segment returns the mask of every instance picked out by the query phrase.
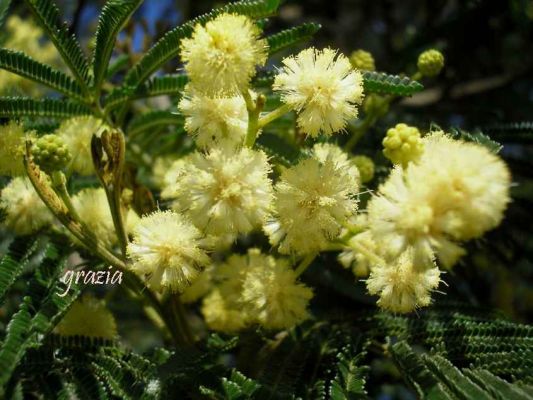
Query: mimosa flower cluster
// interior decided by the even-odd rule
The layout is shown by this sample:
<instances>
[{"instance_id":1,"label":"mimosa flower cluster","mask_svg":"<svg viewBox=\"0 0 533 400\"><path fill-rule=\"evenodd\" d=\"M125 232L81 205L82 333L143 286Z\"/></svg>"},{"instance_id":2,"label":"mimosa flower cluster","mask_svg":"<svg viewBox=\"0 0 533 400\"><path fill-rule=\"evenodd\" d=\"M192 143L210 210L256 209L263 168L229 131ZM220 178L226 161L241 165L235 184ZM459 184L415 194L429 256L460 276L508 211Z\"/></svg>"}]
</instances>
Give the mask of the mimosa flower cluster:
<instances>
[{"instance_id":1,"label":"mimosa flower cluster","mask_svg":"<svg viewBox=\"0 0 533 400\"><path fill-rule=\"evenodd\" d=\"M464 242L480 237L500 224L509 201L510 173L501 158L480 144L454 138L441 130L429 132L401 122L382 133L383 155L379 161L353 148L367 124L358 120L364 100L364 118L378 118L387 112L391 98L365 95L362 70L375 70L373 55L360 49L349 58L336 50L311 47L283 59L268 89L252 86L258 70L265 67L269 54L268 42L257 24L246 16L226 13L195 27L191 36L180 40L179 56L189 80L174 110L183 117L190 148L153 159L146 155L142 159L149 176L151 206L139 207L139 185L133 168L118 179L124 187L118 195L108 176L117 169L111 146L113 121L100 116L84 116L65 119L53 133L42 136L13 120L0 128L0 174L11 177L0 198L5 213L4 226L20 236L48 229L66 232L54 218L45 191L35 192L36 183L24 176L33 161L44 178L40 184L49 186L65 206L55 216L67 214L77 230L89 233L91 245L112 258L121 252L124 266L161 299L178 295L183 303L198 302L207 328L220 331L235 332L258 326L268 330L289 329L313 317L312 304L314 292L305 279L316 268L338 268L334 263L317 265L320 253L334 253L342 266L352 269L357 279L364 279L369 294L378 296L377 306L396 312L408 312L429 305L443 278L440 270L452 268L465 253ZM117 333L112 316L93 298L78 302L57 330L64 335L78 334L73 326L79 323L76 315L82 312L92 317L100 309L109 329L101 334L111 339ZM294 127L278 137L297 147L298 156L284 163L260 143L261 135L274 135L271 123L281 119L290 120ZM432 51L419 60L424 76L433 76L442 70L444 57ZM75 246L87 246L78 236L69 234ZM372 191L369 202L360 202L361 193ZM378 171L385 178L380 185L374 183ZM67 185L69 179L80 181L80 185Z\"/></svg>"}]
</instances>

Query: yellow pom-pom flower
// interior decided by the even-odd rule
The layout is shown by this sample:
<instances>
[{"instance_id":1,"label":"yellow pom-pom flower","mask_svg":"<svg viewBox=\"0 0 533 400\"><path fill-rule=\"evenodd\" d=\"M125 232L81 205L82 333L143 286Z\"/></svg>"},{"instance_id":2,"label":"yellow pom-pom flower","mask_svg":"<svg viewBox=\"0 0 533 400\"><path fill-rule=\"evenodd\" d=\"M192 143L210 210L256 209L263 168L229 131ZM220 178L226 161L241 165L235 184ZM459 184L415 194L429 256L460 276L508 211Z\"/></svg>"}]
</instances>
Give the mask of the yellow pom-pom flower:
<instances>
[{"instance_id":1,"label":"yellow pom-pom flower","mask_svg":"<svg viewBox=\"0 0 533 400\"><path fill-rule=\"evenodd\" d=\"M180 102L178 107L185 117L185 128L188 133L195 137L197 146L201 148L215 147L217 145L233 147L242 143L246 134L248 123L248 114L245 102L242 96L238 95L231 97L212 97L196 92L189 91Z\"/></svg>"},{"instance_id":2,"label":"yellow pom-pom flower","mask_svg":"<svg viewBox=\"0 0 533 400\"><path fill-rule=\"evenodd\" d=\"M352 52L350 56L350 61L353 67L360 70L375 71L375 62L373 57L371 53L361 49L359 49Z\"/></svg>"},{"instance_id":3,"label":"yellow pom-pom flower","mask_svg":"<svg viewBox=\"0 0 533 400\"><path fill-rule=\"evenodd\" d=\"M207 325L210 329L230 333L234 333L243 329L247 326L248 322L247 316L242 309L240 303L235 300L235 295L230 292L223 286L216 288L208 295L203 299L201 311Z\"/></svg>"},{"instance_id":4,"label":"yellow pom-pom flower","mask_svg":"<svg viewBox=\"0 0 533 400\"><path fill-rule=\"evenodd\" d=\"M405 167L409 162L418 160L423 151L423 143L418 129L407 125L403 123L399 123L395 127L388 129L386 136L383 140L383 154L394 164L401 165Z\"/></svg>"},{"instance_id":5,"label":"yellow pom-pom flower","mask_svg":"<svg viewBox=\"0 0 533 400\"><path fill-rule=\"evenodd\" d=\"M415 265L412 252L409 250L401 254L395 263L374 266L370 275L366 282L368 292L373 295L379 295L379 299L377 303L380 307L394 312L403 313L411 312L420 307L428 306L431 301L431 292L438 287L440 280L440 271L436 266L426 267L422 267Z\"/></svg>"},{"instance_id":6,"label":"yellow pom-pom flower","mask_svg":"<svg viewBox=\"0 0 533 400\"><path fill-rule=\"evenodd\" d=\"M407 169L395 168L388 179L379 189L379 195L373 198L368 205L369 225L374 237L379 240L383 248L388 254L397 256L409 246L414 247L414 256L416 264L427 264L435 253L445 268L451 267L464 252L460 245L453 242L468 240L479 236L498 225L510 200L509 196L510 176L508 169L501 159L480 145L452 139L441 132L436 132L424 138L424 152L418 162L409 164Z\"/></svg>"},{"instance_id":7,"label":"yellow pom-pom flower","mask_svg":"<svg viewBox=\"0 0 533 400\"><path fill-rule=\"evenodd\" d=\"M116 338L117 334L117 328L115 320L112 313L108 310L103 300L99 300L89 295L84 295L82 298L74 302L64 317L56 327L56 332L63 336L82 336L107 339L111 340Z\"/></svg>"},{"instance_id":8,"label":"yellow pom-pom flower","mask_svg":"<svg viewBox=\"0 0 533 400\"><path fill-rule=\"evenodd\" d=\"M286 57L283 61L284 66L276 77L274 82L273 89L281 93L281 100L299 113L297 122L302 131L311 136L315 137L322 133L329 135L344 129L348 120L358 116L358 105L363 101L363 83L361 73L353 69L348 58L332 49L325 49L321 51L313 48L301 51L297 56Z\"/></svg>"},{"instance_id":9,"label":"yellow pom-pom flower","mask_svg":"<svg viewBox=\"0 0 533 400\"><path fill-rule=\"evenodd\" d=\"M72 118L63 122L55 133L61 138L68 148L72 157L69 168L73 171L85 176L94 174L94 169L91 151L91 139L94 134L99 135L103 126L103 122L99 119L89 116L81 116Z\"/></svg>"},{"instance_id":10,"label":"yellow pom-pom flower","mask_svg":"<svg viewBox=\"0 0 533 400\"><path fill-rule=\"evenodd\" d=\"M161 196L165 198L174 200L172 206L177 211L186 213L197 227L208 234L218 236L230 234L247 233L265 222L270 213L273 196L272 184L268 176L271 169L266 156L263 152L246 148L233 152L226 152L219 149L213 150L206 155L199 153L195 153L182 162L176 164L176 169L172 172L175 182L167 186Z\"/></svg>"},{"instance_id":11,"label":"yellow pom-pom flower","mask_svg":"<svg viewBox=\"0 0 533 400\"><path fill-rule=\"evenodd\" d=\"M206 268L203 272L201 272L197 279L193 281L192 285L185 289L183 293L181 294L180 299L183 303L192 303L196 301L208 293L212 287L212 272L210 268Z\"/></svg>"},{"instance_id":12,"label":"yellow pom-pom flower","mask_svg":"<svg viewBox=\"0 0 533 400\"><path fill-rule=\"evenodd\" d=\"M117 239L109 206L104 189L100 188L87 188L78 192L72 199L73 205L80 218L100 242L107 246L111 246Z\"/></svg>"},{"instance_id":13,"label":"yellow pom-pom flower","mask_svg":"<svg viewBox=\"0 0 533 400\"><path fill-rule=\"evenodd\" d=\"M372 266L378 256L377 254L378 250L376 242L374 240L370 231L367 231L351 236L346 245L346 249L341 252L338 256L339 262L346 268L350 268L355 276L359 278L368 276Z\"/></svg>"},{"instance_id":14,"label":"yellow pom-pom flower","mask_svg":"<svg viewBox=\"0 0 533 400\"><path fill-rule=\"evenodd\" d=\"M439 227L456 240L468 240L482 236L486 232L498 226L503 218L503 214L510 200L509 190L511 183L511 176L508 168L502 159L483 146L475 143L452 139L441 132L435 132L424 138L425 151L417 166L410 174L413 182L425 182L429 196L433 194L431 202L436 214L439 215Z\"/></svg>"},{"instance_id":15,"label":"yellow pom-pom flower","mask_svg":"<svg viewBox=\"0 0 533 400\"><path fill-rule=\"evenodd\" d=\"M359 174L357 168L349 162L345 154L330 147L326 152L322 146L315 146L315 157L309 158L290 168L283 171L280 181L276 185L275 189L276 195L275 205L277 217L266 224L264 230L268 234L273 245L279 245L279 251L283 253L310 253L319 251L325 247L329 241L338 237L342 227L341 223L354 214L357 208L357 196L359 185Z\"/></svg>"},{"instance_id":16,"label":"yellow pom-pom flower","mask_svg":"<svg viewBox=\"0 0 533 400\"><path fill-rule=\"evenodd\" d=\"M248 253L250 267L245 276L243 283L242 300L249 316L253 316L254 321L267 329L289 329L307 319L309 315L307 310L308 304L313 295L312 289L297 281L297 276L286 260L264 255L257 249L251 249Z\"/></svg>"},{"instance_id":17,"label":"yellow pom-pom flower","mask_svg":"<svg viewBox=\"0 0 533 400\"><path fill-rule=\"evenodd\" d=\"M240 93L248 88L251 78L255 75L256 67L264 65L267 58L267 41L259 38L261 32L257 26L246 16L230 14L221 14L213 20L208 22L204 26L200 23L195 26L192 36L181 41L180 48L180 55L185 64L185 69L191 81L193 88L201 92L212 95Z\"/></svg>"},{"instance_id":18,"label":"yellow pom-pom flower","mask_svg":"<svg viewBox=\"0 0 533 400\"><path fill-rule=\"evenodd\" d=\"M443 54L439 51L434 49L430 49L421 53L418 59L417 64L418 69L420 73L424 76L433 77L439 74L444 66L445 60Z\"/></svg>"},{"instance_id":19,"label":"yellow pom-pom flower","mask_svg":"<svg viewBox=\"0 0 533 400\"><path fill-rule=\"evenodd\" d=\"M128 244L127 251L133 262L131 268L134 272L147 278L148 284L156 290L165 289L180 292L190 286L198 276L204 266L208 264L210 260L204 249L200 248L202 235L189 221L179 214L171 211L158 211L142 218L133 231L133 241Z\"/></svg>"},{"instance_id":20,"label":"yellow pom-pom flower","mask_svg":"<svg viewBox=\"0 0 533 400\"><path fill-rule=\"evenodd\" d=\"M15 233L19 235L25 235L33 233L51 223L54 218L35 190L28 178L16 177L10 181L8 185L2 189L0 196L0 208L4 209L5 217L4 224Z\"/></svg>"},{"instance_id":21,"label":"yellow pom-pom flower","mask_svg":"<svg viewBox=\"0 0 533 400\"><path fill-rule=\"evenodd\" d=\"M25 133L23 126L11 120L8 124L0 126L0 175L13 176L19 176L24 174L25 170L23 160L25 152L25 142L27 137L30 138L34 137L34 133Z\"/></svg>"}]
</instances>

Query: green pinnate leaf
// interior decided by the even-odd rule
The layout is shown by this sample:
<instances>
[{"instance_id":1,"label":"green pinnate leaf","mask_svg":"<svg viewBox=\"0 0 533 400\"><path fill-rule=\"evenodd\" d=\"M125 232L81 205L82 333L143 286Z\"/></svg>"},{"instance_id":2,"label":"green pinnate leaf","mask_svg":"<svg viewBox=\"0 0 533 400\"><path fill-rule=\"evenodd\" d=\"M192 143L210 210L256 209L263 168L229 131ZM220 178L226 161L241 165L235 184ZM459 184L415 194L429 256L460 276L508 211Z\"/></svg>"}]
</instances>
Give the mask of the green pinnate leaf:
<instances>
[{"instance_id":1,"label":"green pinnate leaf","mask_svg":"<svg viewBox=\"0 0 533 400\"><path fill-rule=\"evenodd\" d=\"M33 59L24 53L5 49L0 49L0 68L1 68L47 86L76 99L83 99L81 89L77 82L62 72L55 69L50 66L41 63Z\"/></svg>"},{"instance_id":2,"label":"green pinnate leaf","mask_svg":"<svg viewBox=\"0 0 533 400\"><path fill-rule=\"evenodd\" d=\"M366 71L363 74L364 87L366 92L378 93L381 94L389 94L401 96L410 96L415 93L420 92L424 88L422 84L407 77L402 77L395 75L390 75L382 72Z\"/></svg>"}]
</instances>

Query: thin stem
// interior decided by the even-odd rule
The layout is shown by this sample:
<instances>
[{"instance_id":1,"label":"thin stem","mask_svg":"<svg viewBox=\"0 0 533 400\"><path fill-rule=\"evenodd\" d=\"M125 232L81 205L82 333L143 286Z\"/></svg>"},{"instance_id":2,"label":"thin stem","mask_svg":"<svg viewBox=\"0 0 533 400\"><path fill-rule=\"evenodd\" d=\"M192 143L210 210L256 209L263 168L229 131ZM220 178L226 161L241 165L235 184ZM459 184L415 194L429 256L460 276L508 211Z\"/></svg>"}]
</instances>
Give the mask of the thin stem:
<instances>
[{"instance_id":1,"label":"thin stem","mask_svg":"<svg viewBox=\"0 0 533 400\"><path fill-rule=\"evenodd\" d=\"M245 146L251 148L254 146L257 136L259 129L259 116L265 104L266 99L264 95L258 95L256 100L254 104L254 102L248 90L242 92L247 107L248 113L248 125L247 132L244 143Z\"/></svg>"},{"instance_id":2,"label":"thin stem","mask_svg":"<svg viewBox=\"0 0 533 400\"><path fill-rule=\"evenodd\" d=\"M348 130L352 133L352 135L344 147L346 151L351 151L360 140L365 134L371 126L375 123L376 119L372 116L368 115L362 120L358 126L354 127L348 126Z\"/></svg>"},{"instance_id":3,"label":"thin stem","mask_svg":"<svg viewBox=\"0 0 533 400\"><path fill-rule=\"evenodd\" d=\"M189 344L193 344L195 340L188 320L186 315L186 311L180 298L179 295L173 295L173 303L176 310L177 317L182 329L186 339Z\"/></svg>"},{"instance_id":4,"label":"thin stem","mask_svg":"<svg viewBox=\"0 0 533 400\"><path fill-rule=\"evenodd\" d=\"M317 257L318 253L314 253L308 255L303 258L298 266L295 271L295 273L297 277L301 275L309 266L314 260Z\"/></svg>"},{"instance_id":5,"label":"thin stem","mask_svg":"<svg viewBox=\"0 0 533 400\"><path fill-rule=\"evenodd\" d=\"M66 187L66 178L64 174L60 171L55 171L50 175L52 184L54 190L58 195L64 203L70 213L75 220L81 223L81 219L74 206L71 200L70 196Z\"/></svg>"},{"instance_id":6,"label":"thin stem","mask_svg":"<svg viewBox=\"0 0 533 400\"><path fill-rule=\"evenodd\" d=\"M258 125L260 129L291 111L291 107L287 104L283 104L283 105L259 118Z\"/></svg>"}]
</instances>

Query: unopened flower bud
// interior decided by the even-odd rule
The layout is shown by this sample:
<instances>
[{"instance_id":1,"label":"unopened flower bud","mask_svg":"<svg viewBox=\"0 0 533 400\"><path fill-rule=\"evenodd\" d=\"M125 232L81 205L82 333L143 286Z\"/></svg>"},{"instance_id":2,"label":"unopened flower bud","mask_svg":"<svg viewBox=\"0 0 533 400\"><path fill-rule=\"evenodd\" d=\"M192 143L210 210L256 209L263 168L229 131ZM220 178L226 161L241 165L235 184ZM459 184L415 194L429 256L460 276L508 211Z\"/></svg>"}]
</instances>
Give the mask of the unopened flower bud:
<instances>
[{"instance_id":1,"label":"unopened flower bud","mask_svg":"<svg viewBox=\"0 0 533 400\"><path fill-rule=\"evenodd\" d=\"M373 57L371 53L361 49L352 52L350 56L350 62L354 68L362 70L375 71L375 62Z\"/></svg>"},{"instance_id":2,"label":"unopened flower bud","mask_svg":"<svg viewBox=\"0 0 533 400\"><path fill-rule=\"evenodd\" d=\"M439 74L444 66L445 60L443 54L439 51L434 49L430 49L420 54L417 64L419 72L424 76L433 77Z\"/></svg>"},{"instance_id":3,"label":"unopened flower bud","mask_svg":"<svg viewBox=\"0 0 533 400\"><path fill-rule=\"evenodd\" d=\"M399 123L393 128L388 129L386 137L383 139L384 155L394 164L398 164L405 166L411 161L415 161L419 158L423 151L423 143L418 129L407 125L403 123Z\"/></svg>"},{"instance_id":4,"label":"unopened flower bud","mask_svg":"<svg viewBox=\"0 0 533 400\"><path fill-rule=\"evenodd\" d=\"M71 155L66 145L60 137L54 134L47 134L37 139L33 147L32 152L36 163L46 172L50 172L64 169L67 166L71 159Z\"/></svg>"}]
</instances>

